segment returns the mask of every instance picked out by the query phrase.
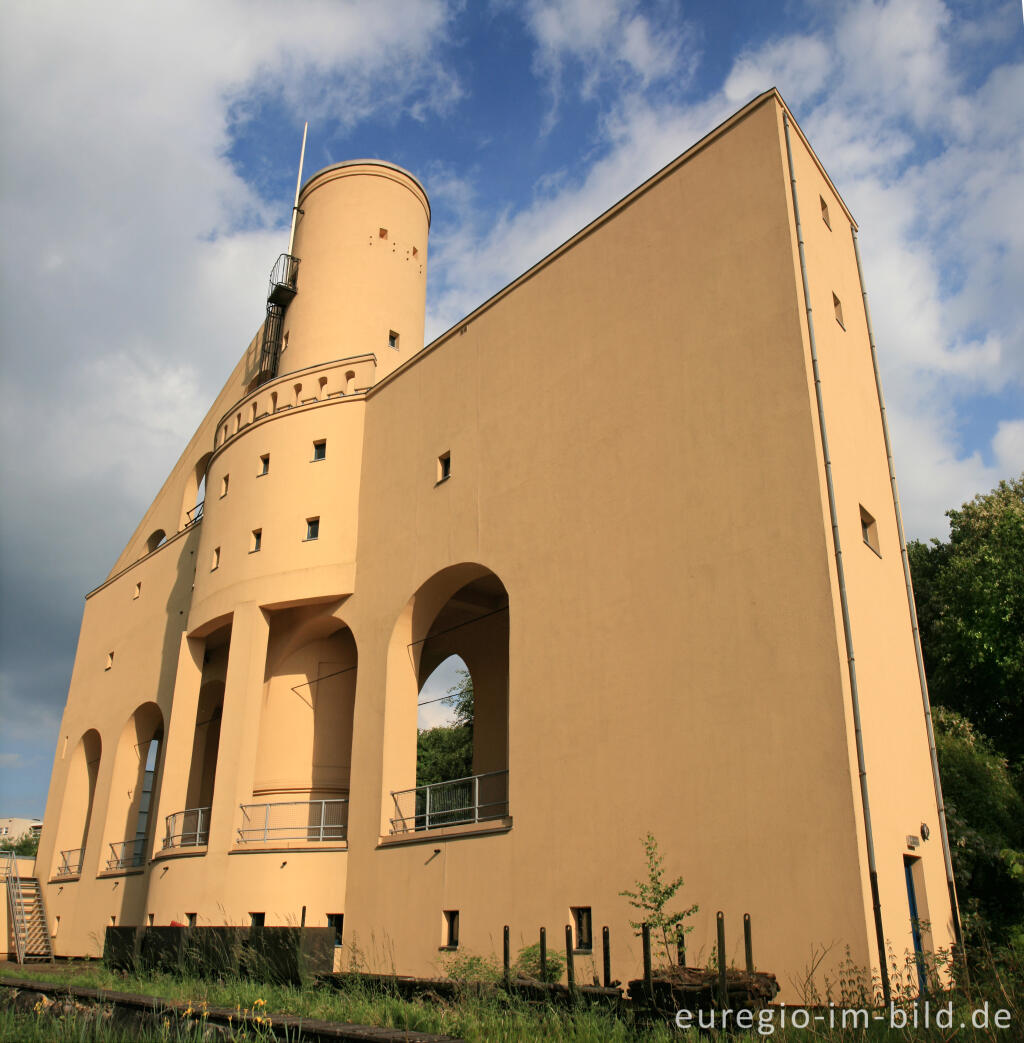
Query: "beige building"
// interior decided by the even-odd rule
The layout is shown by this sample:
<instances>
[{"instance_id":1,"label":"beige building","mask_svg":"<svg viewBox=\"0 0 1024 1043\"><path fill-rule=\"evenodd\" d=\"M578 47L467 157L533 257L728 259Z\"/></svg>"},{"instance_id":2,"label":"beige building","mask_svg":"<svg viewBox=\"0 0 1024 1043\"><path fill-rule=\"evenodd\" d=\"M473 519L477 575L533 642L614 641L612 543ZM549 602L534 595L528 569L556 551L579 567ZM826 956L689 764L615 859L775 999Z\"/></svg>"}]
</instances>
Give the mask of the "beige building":
<instances>
[{"instance_id":1,"label":"beige building","mask_svg":"<svg viewBox=\"0 0 1024 1043\"><path fill-rule=\"evenodd\" d=\"M423 343L429 200L413 175L378 160L338 164L316 173L302 188L294 249L274 267L265 320L104 582L88 595L37 862L59 955L98 954L106 924L337 924L347 953L372 969L435 975L450 949L501 956L503 924L511 924L513 950L574 924L580 977L589 981L588 931L599 973L601 926L609 925L615 978L637 976L641 953L623 891L644 874L641 837L650 830L698 911L687 946L693 962L710 957L717 909L725 911L730 959L743 964L742 914L751 914L757 966L776 972L788 1000L822 948L821 985L845 956L878 972L881 945L901 952L950 946L956 918L899 515L852 216L775 90L759 97L428 346ZM416 792L417 701L427 675L456 652L470 668L475 690L473 778Z\"/></svg>"}]
</instances>

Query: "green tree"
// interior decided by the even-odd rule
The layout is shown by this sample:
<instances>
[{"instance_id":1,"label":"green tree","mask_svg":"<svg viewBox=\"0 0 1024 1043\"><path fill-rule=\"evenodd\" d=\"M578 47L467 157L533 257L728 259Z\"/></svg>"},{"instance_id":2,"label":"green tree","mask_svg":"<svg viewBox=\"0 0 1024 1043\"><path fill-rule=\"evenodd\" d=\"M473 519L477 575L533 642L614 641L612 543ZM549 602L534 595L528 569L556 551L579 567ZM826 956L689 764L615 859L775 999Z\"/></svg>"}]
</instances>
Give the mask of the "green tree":
<instances>
[{"instance_id":1,"label":"green tree","mask_svg":"<svg viewBox=\"0 0 1024 1043\"><path fill-rule=\"evenodd\" d=\"M657 839L649 832L642 841L647 863L647 878L638 881L634 890L622 890L620 895L629 899L631 904L643 914L640 921L629 921L639 936L642 931L642 927L645 922L653 932L660 932L666 963L671 965L670 943L676 939L680 930L686 933L692 930L692 926L684 926L683 921L698 911L699 906L694 904L683 910L670 912L667 907L684 883L682 876L666 883L663 866L664 858L660 854Z\"/></svg>"},{"instance_id":2,"label":"green tree","mask_svg":"<svg viewBox=\"0 0 1024 1043\"><path fill-rule=\"evenodd\" d=\"M981 930L997 943L1007 941L1019 934L1024 941L1024 802L1006 760L966 717L940 705L934 708L933 719L957 886L969 934Z\"/></svg>"},{"instance_id":3,"label":"green tree","mask_svg":"<svg viewBox=\"0 0 1024 1043\"><path fill-rule=\"evenodd\" d=\"M26 857L35 857L38 851L39 839L39 834L33 834L29 832L17 838L0 840L0 851L13 851L16 855Z\"/></svg>"},{"instance_id":4,"label":"green tree","mask_svg":"<svg viewBox=\"0 0 1024 1043\"><path fill-rule=\"evenodd\" d=\"M442 702L454 712L454 722L450 725L421 730L417 737L417 786L430 785L471 775L473 758L473 682L468 671L460 668L457 672L458 682L451 687Z\"/></svg>"},{"instance_id":5,"label":"green tree","mask_svg":"<svg viewBox=\"0 0 1024 1043\"><path fill-rule=\"evenodd\" d=\"M1018 772L1024 763L1024 473L946 514L950 520L949 541L909 542L908 549L913 576L924 658L932 702L963 714L1004 753Z\"/></svg>"}]
</instances>

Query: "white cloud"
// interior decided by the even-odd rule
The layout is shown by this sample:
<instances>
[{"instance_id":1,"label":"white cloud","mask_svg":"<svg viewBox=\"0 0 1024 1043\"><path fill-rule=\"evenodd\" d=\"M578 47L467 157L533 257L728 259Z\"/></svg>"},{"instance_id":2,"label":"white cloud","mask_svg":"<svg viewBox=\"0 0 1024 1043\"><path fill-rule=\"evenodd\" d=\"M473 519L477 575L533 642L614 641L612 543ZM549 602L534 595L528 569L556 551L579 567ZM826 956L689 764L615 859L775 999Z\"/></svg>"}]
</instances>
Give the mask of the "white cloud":
<instances>
[{"instance_id":1,"label":"white cloud","mask_svg":"<svg viewBox=\"0 0 1024 1043\"><path fill-rule=\"evenodd\" d=\"M1024 419L1000 421L991 444L1001 477L1007 478L1024 472Z\"/></svg>"}]
</instances>

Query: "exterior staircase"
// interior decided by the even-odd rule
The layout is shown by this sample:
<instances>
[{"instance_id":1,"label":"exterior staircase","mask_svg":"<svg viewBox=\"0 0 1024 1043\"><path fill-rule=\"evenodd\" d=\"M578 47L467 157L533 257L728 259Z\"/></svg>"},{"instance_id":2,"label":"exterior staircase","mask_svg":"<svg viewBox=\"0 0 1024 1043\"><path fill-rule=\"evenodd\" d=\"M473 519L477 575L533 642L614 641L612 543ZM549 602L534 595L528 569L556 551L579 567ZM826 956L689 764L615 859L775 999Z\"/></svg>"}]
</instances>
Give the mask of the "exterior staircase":
<instances>
[{"instance_id":1,"label":"exterior staircase","mask_svg":"<svg viewBox=\"0 0 1024 1043\"><path fill-rule=\"evenodd\" d=\"M54 958L42 894L38 880L33 877L24 877L19 874L17 859L12 852L5 852L7 858L0 862L0 875L5 875L9 921L9 932L13 935L15 952L18 963L33 962L53 962Z\"/></svg>"}]
</instances>

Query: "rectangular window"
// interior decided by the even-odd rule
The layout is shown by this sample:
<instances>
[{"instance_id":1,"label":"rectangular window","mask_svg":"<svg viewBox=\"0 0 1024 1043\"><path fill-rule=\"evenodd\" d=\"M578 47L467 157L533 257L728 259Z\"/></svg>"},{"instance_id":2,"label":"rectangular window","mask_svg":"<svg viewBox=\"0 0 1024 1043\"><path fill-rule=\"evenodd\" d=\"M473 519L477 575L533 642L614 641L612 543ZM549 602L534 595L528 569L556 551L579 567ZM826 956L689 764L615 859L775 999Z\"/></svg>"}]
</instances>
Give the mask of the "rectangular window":
<instances>
[{"instance_id":1,"label":"rectangular window","mask_svg":"<svg viewBox=\"0 0 1024 1043\"><path fill-rule=\"evenodd\" d=\"M319 535L319 517L314 517L310 518L307 518L307 533L305 539L309 541L317 540Z\"/></svg>"},{"instance_id":2,"label":"rectangular window","mask_svg":"<svg viewBox=\"0 0 1024 1043\"><path fill-rule=\"evenodd\" d=\"M571 907L571 912L575 929L575 952L592 952L592 918L591 907Z\"/></svg>"},{"instance_id":3,"label":"rectangular window","mask_svg":"<svg viewBox=\"0 0 1024 1043\"><path fill-rule=\"evenodd\" d=\"M327 916L327 926L334 929L334 942L335 946L341 946L343 943L343 933L344 913L329 913Z\"/></svg>"},{"instance_id":4,"label":"rectangular window","mask_svg":"<svg viewBox=\"0 0 1024 1043\"><path fill-rule=\"evenodd\" d=\"M141 594L141 585L142 587L141 581L136 583L133 595L133 599L138 599Z\"/></svg>"},{"instance_id":5,"label":"rectangular window","mask_svg":"<svg viewBox=\"0 0 1024 1043\"><path fill-rule=\"evenodd\" d=\"M399 334L391 329L388 335L388 346L393 349L399 349Z\"/></svg>"},{"instance_id":6,"label":"rectangular window","mask_svg":"<svg viewBox=\"0 0 1024 1043\"><path fill-rule=\"evenodd\" d=\"M250 550L250 553L256 553L261 550L262 534L262 529L254 529L252 532L252 538Z\"/></svg>"},{"instance_id":7,"label":"rectangular window","mask_svg":"<svg viewBox=\"0 0 1024 1043\"><path fill-rule=\"evenodd\" d=\"M105 670L110 670L112 667L114 659L114 651L107 652Z\"/></svg>"},{"instance_id":8,"label":"rectangular window","mask_svg":"<svg viewBox=\"0 0 1024 1043\"><path fill-rule=\"evenodd\" d=\"M220 556L220 547L215 547L212 554L211 569L213 571L219 568Z\"/></svg>"},{"instance_id":9,"label":"rectangular window","mask_svg":"<svg viewBox=\"0 0 1024 1043\"><path fill-rule=\"evenodd\" d=\"M447 480L451 475L451 454L449 450L438 457L436 482L439 483Z\"/></svg>"},{"instance_id":10,"label":"rectangular window","mask_svg":"<svg viewBox=\"0 0 1024 1043\"><path fill-rule=\"evenodd\" d=\"M220 494L221 498L225 497L227 495L229 486L229 475L225 474L222 479L221 486L221 490Z\"/></svg>"},{"instance_id":11,"label":"rectangular window","mask_svg":"<svg viewBox=\"0 0 1024 1043\"><path fill-rule=\"evenodd\" d=\"M869 547L880 557L880 549L877 528L877 524L874 518L867 512L863 506L860 506L860 514L862 537L865 544Z\"/></svg>"},{"instance_id":12,"label":"rectangular window","mask_svg":"<svg viewBox=\"0 0 1024 1043\"><path fill-rule=\"evenodd\" d=\"M197 914L194 912L186 913L186 923L188 927L195 927L197 923Z\"/></svg>"},{"instance_id":13,"label":"rectangular window","mask_svg":"<svg viewBox=\"0 0 1024 1043\"><path fill-rule=\"evenodd\" d=\"M821 213L823 221L827 227L831 230L830 218L828 208L826 202L823 197L820 197Z\"/></svg>"},{"instance_id":14,"label":"rectangular window","mask_svg":"<svg viewBox=\"0 0 1024 1043\"><path fill-rule=\"evenodd\" d=\"M154 924L154 914L150 913L148 915L148 926L153 928Z\"/></svg>"},{"instance_id":15,"label":"rectangular window","mask_svg":"<svg viewBox=\"0 0 1024 1043\"><path fill-rule=\"evenodd\" d=\"M269 472L270 460L270 454L265 454L260 456L260 469L258 473L259 476L265 475Z\"/></svg>"},{"instance_id":16,"label":"rectangular window","mask_svg":"<svg viewBox=\"0 0 1024 1043\"><path fill-rule=\"evenodd\" d=\"M459 943L459 910L446 910L443 912L444 922L443 948L454 949L458 947Z\"/></svg>"},{"instance_id":17,"label":"rectangular window","mask_svg":"<svg viewBox=\"0 0 1024 1043\"><path fill-rule=\"evenodd\" d=\"M836 320L841 328L845 329L845 325L843 319L842 306L840 301L836 294L833 293L833 301Z\"/></svg>"},{"instance_id":18,"label":"rectangular window","mask_svg":"<svg viewBox=\"0 0 1024 1043\"><path fill-rule=\"evenodd\" d=\"M323 461L326 457L326 440L318 440L313 443L313 461Z\"/></svg>"},{"instance_id":19,"label":"rectangular window","mask_svg":"<svg viewBox=\"0 0 1024 1043\"><path fill-rule=\"evenodd\" d=\"M265 912L250 912L250 928L261 928L265 926Z\"/></svg>"},{"instance_id":20,"label":"rectangular window","mask_svg":"<svg viewBox=\"0 0 1024 1043\"><path fill-rule=\"evenodd\" d=\"M111 915L110 918L110 922L111 926L116 926L116 915Z\"/></svg>"}]
</instances>

